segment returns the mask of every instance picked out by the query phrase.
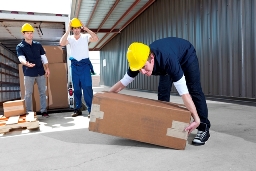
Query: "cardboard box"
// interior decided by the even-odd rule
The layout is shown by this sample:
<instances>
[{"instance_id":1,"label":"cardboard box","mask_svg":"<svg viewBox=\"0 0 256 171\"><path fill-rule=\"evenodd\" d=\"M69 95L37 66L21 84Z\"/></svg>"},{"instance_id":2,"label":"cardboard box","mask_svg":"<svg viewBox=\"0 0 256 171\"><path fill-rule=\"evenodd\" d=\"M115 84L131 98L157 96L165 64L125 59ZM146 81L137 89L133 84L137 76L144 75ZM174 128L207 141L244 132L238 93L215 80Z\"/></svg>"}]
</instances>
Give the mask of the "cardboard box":
<instances>
[{"instance_id":1,"label":"cardboard box","mask_svg":"<svg viewBox=\"0 0 256 171\"><path fill-rule=\"evenodd\" d=\"M48 61L49 64L54 63L62 63L66 61L66 51L63 51L62 47L60 46L43 46L44 49L47 57Z\"/></svg>"},{"instance_id":2,"label":"cardboard box","mask_svg":"<svg viewBox=\"0 0 256 171\"><path fill-rule=\"evenodd\" d=\"M100 84L100 75L92 75L92 87L99 87L100 86L99 82Z\"/></svg>"},{"instance_id":3,"label":"cardboard box","mask_svg":"<svg viewBox=\"0 0 256 171\"><path fill-rule=\"evenodd\" d=\"M183 130L190 124L191 114L184 106L160 101L137 97L114 93L104 92L95 94L93 100L91 115L89 126L89 131L97 132L125 138L161 146L177 149L185 149L188 133Z\"/></svg>"},{"instance_id":4,"label":"cardboard box","mask_svg":"<svg viewBox=\"0 0 256 171\"><path fill-rule=\"evenodd\" d=\"M49 103L49 109L66 108L70 107L69 106L68 99L67 77L67 64L65 63L56 63L52 64L49 64L50 75L48 79L48 91L49 97L48 95Z\"/></svg>"},{"instance_id":5,"label":"cardboard box","mask_svg":"<svg viewBox=\"0 0 256 171\"><path fill-rule=\"evenodd\" d=\"M33 89L32 100L32 107L33 111L38 112L40 112L41 107L40 102L40 97L37 83L35 82L37 81L35 81ZM19 71L20 87L21 95L21 99L24 99L25 95L24 78L24 76L22 68L22 64L19 64ZM47 109L48 107L48 80L46 77L46 84L45 88L46 98Z\"/></svg>"},{"instance_id":6,"label":"cardboard box","mask_svg":"<svg viewBox=\"0 0 256 171\"><path fill-rule=\"evenodd\" d=\"M7 117L13 116L17 116L25 114L26 112L25 104L25 100L16 100L14 101L8 101L3 103L4 116Z\"/></svg>"},{"instance_id":7,"label":"cardboard box","mask_svg":"<svg viewBox=\"0 0 256 171\"><path fill-rule=\"evenodd\" d=\"M46 98L47 105L47 109L67 108L69 107L68 100L67 78L67 64L65 63L51 63L53 64L48 64L50 72L50 76L46 79L46 94L47 100ZM40 97L37 85L35 81L34 88L32 98L33 111L39 112L41 107L40 106ZM20 64L19 67L20 86L21 94L21 98L24 99L25 93L24 80L24 76L22 68L22 64Z\"/></svg>"}]
</instances>

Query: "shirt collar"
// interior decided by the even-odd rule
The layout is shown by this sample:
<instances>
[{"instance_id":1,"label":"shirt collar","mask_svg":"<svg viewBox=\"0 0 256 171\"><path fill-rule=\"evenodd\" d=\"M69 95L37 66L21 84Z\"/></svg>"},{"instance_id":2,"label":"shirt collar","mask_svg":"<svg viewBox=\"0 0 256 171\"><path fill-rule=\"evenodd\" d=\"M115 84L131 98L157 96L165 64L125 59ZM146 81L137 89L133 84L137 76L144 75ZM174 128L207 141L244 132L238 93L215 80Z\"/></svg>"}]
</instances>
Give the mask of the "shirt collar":
<instances>
[{"instance_id":1,"label":"shirt collar","mask_svg":"<svg viewBox=\"0 0 256 171\"><path fill-rule=\"evenodd\" d=\"M24 38L22 41L22 42L25 46L27 45L31 45L29 44L25 41L25 40ZM32 39L32 43L31 46L33 44L33 40Z\"/></svg>"}]
</instances>

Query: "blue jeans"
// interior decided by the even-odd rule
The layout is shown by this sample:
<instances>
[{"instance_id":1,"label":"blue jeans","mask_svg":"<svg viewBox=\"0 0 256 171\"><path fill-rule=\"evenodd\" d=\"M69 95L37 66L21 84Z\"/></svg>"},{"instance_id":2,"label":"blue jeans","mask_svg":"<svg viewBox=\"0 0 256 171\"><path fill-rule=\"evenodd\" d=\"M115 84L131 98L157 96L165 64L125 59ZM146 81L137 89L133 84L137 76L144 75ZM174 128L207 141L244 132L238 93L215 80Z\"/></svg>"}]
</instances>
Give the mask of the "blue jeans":
<instances>
[{"instance_id":1,"label":"blue jeans","mask_svg":"<svg viewBox=\"0 0 256 171\"><path fill-rule=\"evenodd\" d=\"M25 95L25 99L26 111L28 112L32 112L32 97L35 80L37 82L40 98L40 108L41 106L40 113L47 112L46 93L45 95L46 89L46 80L45 75L43 75L41 76L36 77L24 76Z\"/></svg>"},{"instance_id":2,"label":"blue jeans","mask_svg":"<svg viewBox=\"0 0 256 171\"><path fill-rule=\"evenodd\" d=\"M89 59L90 58L87 58L80 61L72 60L71 59L72 78L73 85L74 89L75 107L75 109L79 110L81 107L82 103L81 99L82 95L82 93L81 89L83 89L84 101L85 101L89 114L91 111L92 102L93 96L92 84L91 71L91 63Z\"/></svg>"},{"instance_id":3,"label":"blue jeans","mask_svg":"<svg viewBox=\"0 0 256 171\"><path fill-rule=\"evenodd\" d=\"M200 130L204 131L205 130L209 130L209 129L211 125L209 120L208 119L208 110L205 97L203 92L202 89L200 81L200 74L198 61L197 57L189 66L188 68L182 68L184 72L185 77L188 90L191 96L197 110L201 123L197 129ZM162 101L166 101L169 102L170 100L170 93L172 85L172 80L169 75L161 75L160 77L158 89L158 100Z\"/></svg>"}]
</instances>

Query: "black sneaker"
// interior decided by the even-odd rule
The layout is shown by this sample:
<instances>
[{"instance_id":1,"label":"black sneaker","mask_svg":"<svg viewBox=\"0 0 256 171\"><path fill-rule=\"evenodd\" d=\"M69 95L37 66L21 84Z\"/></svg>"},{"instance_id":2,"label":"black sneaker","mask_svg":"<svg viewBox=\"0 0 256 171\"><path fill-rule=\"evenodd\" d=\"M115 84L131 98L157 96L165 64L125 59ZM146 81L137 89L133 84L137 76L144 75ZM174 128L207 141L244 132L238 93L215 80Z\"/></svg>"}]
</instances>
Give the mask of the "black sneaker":
<instances>
[{"instance_id":1,"label":"black sneaker","mask_svg":"<svg viewBox=\"0 0 256 171\"><path fill-rule=\"evenodd\" d=\"M81 110L77 110L77 108L71 116L74 117L81 115L82 115L82 114Z\"/></svg>"},{"instance_id":2,"label":"black sneaker","mask_svg":"<svg viewBox=\"0 0 256 171\"><path fill-rule=\"evenodd\" d=\"M46 118L51 117L47 114L49 113L43 112L42 115L42 117Z\"/></svg>"},{"instance_id":3,"label":"black sneaker","mask_svg":"<svg viewBox=\"0 0 256 171\"><path fill-rule=\"evenodd\" d=\"M197 146L204 145L207 140L209 139L210 135L209 130L207 131L202 131L198 130L197 134L193 141L192 140L192 144Z\"/></svg>"},{"instance_id":4,"label":"black sneaker","mask_svg":"<svg viewBox=\"0 0 256 171\"><path fill-rule=\"evenodd\" d=\"M88 115L88 118L90 118L90 112Z\"/></svg>"}]
</instances>

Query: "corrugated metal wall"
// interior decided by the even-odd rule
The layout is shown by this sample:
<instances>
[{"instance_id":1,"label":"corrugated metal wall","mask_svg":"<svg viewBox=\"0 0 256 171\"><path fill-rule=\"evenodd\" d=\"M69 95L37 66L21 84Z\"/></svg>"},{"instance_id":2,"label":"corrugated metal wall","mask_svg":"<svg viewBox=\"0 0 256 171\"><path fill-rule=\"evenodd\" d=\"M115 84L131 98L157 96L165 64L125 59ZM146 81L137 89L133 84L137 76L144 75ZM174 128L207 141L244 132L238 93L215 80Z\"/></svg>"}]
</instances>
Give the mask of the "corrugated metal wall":
<instances>
[{"instance_id":1,"label":"corrugated metal wall","mask_svg":"<svg viewBox=\"0 0 256 171\"><path fill-rule=\"evenodd\" d=\"M140 41L149 44L155 40L162 38L171 36L183 38L188 40L195 46L199 60L201 73L201 81L203 89L206 95L235 97L256 98L256 58L255 60L256 52L256 21L255 23L256 0L157 0L152 6L143 13L124 30L102 49L101 54L101 84L111 86L116 82L122 78L126 71L128 66L126 59L126 52L128 45L134 41ZM133 83L128 86L129 88L149 90L157 91L158 81L158 76L147 77L140 74ZM106 61L106 66L102 66L104 58Z\"/></svg>"}]
</instances>

